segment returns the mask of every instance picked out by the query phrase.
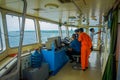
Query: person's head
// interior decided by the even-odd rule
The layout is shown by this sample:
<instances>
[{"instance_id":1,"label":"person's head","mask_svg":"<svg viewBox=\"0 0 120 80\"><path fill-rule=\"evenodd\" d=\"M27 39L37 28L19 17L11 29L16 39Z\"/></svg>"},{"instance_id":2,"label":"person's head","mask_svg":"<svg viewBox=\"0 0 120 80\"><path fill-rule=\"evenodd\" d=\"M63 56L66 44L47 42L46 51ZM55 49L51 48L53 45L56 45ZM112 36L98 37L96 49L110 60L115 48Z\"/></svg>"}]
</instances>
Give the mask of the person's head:
<instances>
[{"instance_id":1,"label":"person's head","mask_svg":"<svg viewBox=\"0 0 120 80\"><path fill-rule=\"evenodd\" d=\"M90 32L95 32L93 27L92 29L91 27Z\"/></svg>"},{"instance_id":2,"label":"person's head","mask_svg":"<svg viewBox=\"0 0 120 80\"><path fill-rule=\"evenodd\" d=\"M77 33L78 35L79 30L77 29L74 31L76 35Z\"/></svg>"},{"instance_id":3,"label":"person's head","mask_svg":"<svg viewBox=\"0 0 120 80\"><path fill-rule=\"evenodd\" d=\"M72 34L72 39L76 39L76 34Z\"/></svg>"},{"instance_id":4,"label":"person's head","mask_svg":"<svg viewBox=\"0 0 120 80\"><path fill-rule=\"evenodd\" d=\"M79 29L79 33L81 33L85 31L83 30L85 29L81 28Z\"/></svg>"}]
</instances>

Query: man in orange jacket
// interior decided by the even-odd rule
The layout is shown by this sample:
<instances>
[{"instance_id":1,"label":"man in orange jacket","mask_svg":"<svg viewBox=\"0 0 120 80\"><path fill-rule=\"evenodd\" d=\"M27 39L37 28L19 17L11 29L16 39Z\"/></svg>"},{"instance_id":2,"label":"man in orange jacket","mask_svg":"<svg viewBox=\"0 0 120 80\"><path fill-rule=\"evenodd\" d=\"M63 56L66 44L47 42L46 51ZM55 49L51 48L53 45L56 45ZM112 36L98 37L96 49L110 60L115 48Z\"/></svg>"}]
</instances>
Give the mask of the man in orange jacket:
<instances>
[{"instance_id":1,"label":"man in orange jacket","mask_svg":"<svg viewBox=\"0 0 120 80\"><path fill-rule=\"evenodd\" d=\"M85 71L88 67L88 60L91 50L92 45L92 41L90 37L87 33L84 33L83 28L80 28L79 30L79 34L78 41L82 42L81 43L81 66L83 71Z\"/></svg>"}]
</instances>

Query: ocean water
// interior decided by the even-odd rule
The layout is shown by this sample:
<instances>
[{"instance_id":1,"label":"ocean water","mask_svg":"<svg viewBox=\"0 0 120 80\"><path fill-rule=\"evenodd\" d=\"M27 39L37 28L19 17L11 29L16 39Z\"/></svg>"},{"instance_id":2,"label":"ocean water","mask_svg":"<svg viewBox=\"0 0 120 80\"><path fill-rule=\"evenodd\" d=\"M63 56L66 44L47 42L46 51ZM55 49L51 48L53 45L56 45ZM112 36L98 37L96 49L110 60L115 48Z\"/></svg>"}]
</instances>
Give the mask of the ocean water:
<instances>
[{"instance_id":1,"label":"ocean water","mask_svg":"<svg viewBox=\"0 0 120 80\"><path fill-rule=\"evenodd\" d=\"M41 39L42 43L45 43L47 40L47 38L58 36L59 36L59 31L41 31Z\"/></svg>"},{"instance_id":2,"label":"ocean water","mask_svg":"<svg viewBox=\"0 0 120 80\"><path fill-rule=\"evenodd\" d=\"M33 44L39 41L36 40L38 40L35 32L36 31L25 31L24 34L23 45ZM19 45L20 37L20 32L18 31L11 31L7 33L9 34L8 35L9 43L10 47L15 47ZM59 36L59 31L41 31L40 35L41 33L41 40L44 44L47 40L47 38L52 37ZM64 31L62 31L63 35L63 37L66 37L66 32ZM73 32L74 34L74 31L70 31L70 36Z\"/></svg>"},{"instance_id":3,"label":"ocean water","mask_svg":"<svg viewBox=\"0 0 120 80\"><path fill-rule=\"evenodd\" d=\"M33 44L38 42L37 39L38 41L35 31L25 31L24 34L23 45ZM19 46L20 34L20 32L18 31L12 31L8 32L9 36L8 34L9 43L10 47L14 47ZM40 35L41 33L41 39L42 43L45 43L47 40L47 38L58 36L59 36L59 31L54 31L56 30L52 31L46 31L48 30L44 31L41 31ZM98 43L97 42L97 37L99 36L95 35L94 38L94 44ZM66 37L66 31L62 31L63 35L63 38ZM70 37L74 32L72 29L70 32L69 30L69 32Z\"/></svg>"},{"instance_id":4,"label":"ocean water","mask_svg":"<svg viewBox=\"0 0 120 80\"><path fill-rule=\"evenodd\" d=\"M15 47L19 45L20 37L20 32L18 31L12 31L8 33L9 35L8 34L9 43L10 47ZM30 43L32 44L37 42L37 40L36 33L33 31L26 31L24 32L23 45L31 44Z\"/></svg>"}]
</instances>

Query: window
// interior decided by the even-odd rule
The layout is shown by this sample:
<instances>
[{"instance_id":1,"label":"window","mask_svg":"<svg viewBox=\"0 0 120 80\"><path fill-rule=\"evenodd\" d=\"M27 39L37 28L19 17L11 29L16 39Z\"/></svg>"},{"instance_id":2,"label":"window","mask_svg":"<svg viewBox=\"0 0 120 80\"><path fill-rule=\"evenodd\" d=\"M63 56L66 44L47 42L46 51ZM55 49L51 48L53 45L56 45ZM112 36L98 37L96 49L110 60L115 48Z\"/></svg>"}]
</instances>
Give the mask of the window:
<instances>
[{"instance_id":1,"label":"window","mask_svg":"<svg viewBox=\"0 0 120 80\"><path fill-rule=\"evenodd\" d=\"M87 28L82 28L84 29L84 33L85 31L87 34L86 29Z\"/></svg>"},{"instance_id":2,"label":"window","mask_svg":"<svg viewBox=\"0 0 120 80\"><path fill-rule=\"evenodd\" d=\"M94 20L90 19L89 22L90 22L89 26L95 26L99 24L99 21L98 16L96 16L96 20Z\"/></svg>"},{"instance_id":3,"label":"window","mask_svg":"<svg viewBox=\"0 0 120 80\"><path fill-rule=\"evenodd\" d=\"M62 33L62 37L63 39L67 36L66 33L66 27L65 26L61 26Z\"/></svg>"},{"instance_id":4,"label":"window","mask_svg":"<svg viewBox=\"0 0 120 80\"><path fill-rule=\"evenodd\" d=\"M78 29L74 27L68 27L69 33L69 37L71 37L74 32L75 29Z\"/></svg>"},{"instance_id":5,"label":"window","mask_svg":"<svg viewBox=\"0 0 120 80\"><path fill-rule=\"evenodd\" d=\"M41 33L41 39L42 43L45 43L47 40L47 38L59 36L59 34L58 25L56 24L46 22L40 21L39 21Z\"/></svg>"},{"instance_id":6,"label":"window","mask_svg":"<svg viewBox=\"0 0 120 80\"><path fill-rule=\"evenodd\" d=\"M6 15L6 19L7 23L8 34L9 46L11 47L15 47L19 45L20 32L19 25L19 18L16 16L10 15Z\"/></svg>"},{"instance_id":7,"label":"window","mask_svg":"<svg viewBox=\"0 0 120 80\"><path fill-rule=\"evenodd\" d=\"M35 24L33 19L29 19L27 18L25 22L24 36L23 41L23 45L25 45L37 43L37 39L36 32Z\"/></svg>"},{"instance_id":8,"label":"window","mask_svg":"<svg viewBox=\"0 0 120 80\"><path fill-rule=\"evenodd\" d=\"M2 17L0 12L0 52L4 50L5 50L6 46L5 48L5 38L3 28L2 21Z\"/></svg>"},{"instance_id":9,"label":"window","mask_svg":"<svg viewBox=\"0 0 120 80\"><path fill-rule=\"evenodd\" d=\"M17 16L10 15L6 15L7 24L8 34L9 46L11 47L15 47L19 46L20 36L20 26L21 28L20 23L22 20L23 19ZM27 18L25 21L25 27L24 32L23 45L26 45L36 43L37 39L36 41L36 34L34 20L30 19Z\"/></svg>"}]
</instances>

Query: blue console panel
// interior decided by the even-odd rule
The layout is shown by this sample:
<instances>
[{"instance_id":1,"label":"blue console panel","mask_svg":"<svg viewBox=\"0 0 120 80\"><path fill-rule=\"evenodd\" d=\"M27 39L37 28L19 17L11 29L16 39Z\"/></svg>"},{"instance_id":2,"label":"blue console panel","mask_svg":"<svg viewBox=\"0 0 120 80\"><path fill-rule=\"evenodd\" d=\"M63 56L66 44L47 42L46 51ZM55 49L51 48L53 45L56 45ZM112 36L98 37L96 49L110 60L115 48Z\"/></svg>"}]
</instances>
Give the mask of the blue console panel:
<instances>
[{"instance_id":1,"label":"blue console panel","mask_svg":"<svg viewBox=\"0 0 120 80\"><path fill-rule=\"evenodd\" d=\"M41 50L45 61L46 62L48 63L51 71L52 71L52 75L55 75L65 64L68 60L68 58L65 52L65 48L62 48L56 51L55 50L54 48L50 50L44 49Z\"/></svg>"}]
</instances>

